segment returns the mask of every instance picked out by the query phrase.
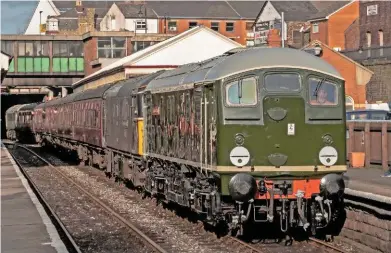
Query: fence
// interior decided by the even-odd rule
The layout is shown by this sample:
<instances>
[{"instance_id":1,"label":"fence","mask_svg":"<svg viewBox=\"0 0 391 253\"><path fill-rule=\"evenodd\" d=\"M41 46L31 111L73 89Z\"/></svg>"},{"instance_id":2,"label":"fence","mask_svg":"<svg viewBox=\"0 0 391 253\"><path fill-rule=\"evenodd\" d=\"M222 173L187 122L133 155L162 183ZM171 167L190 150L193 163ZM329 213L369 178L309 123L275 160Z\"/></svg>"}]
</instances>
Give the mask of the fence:
<instances>
[{"instance_id":1,"label":"fence","mask_svg":"<svg viewBox=\"0 0 391 253\"><path fill-rule=\"evenodd\" d=\"M347 122L347 158L349 161L349 153L354 152L365 152L365 167L369 167L371 164L381 164L384 170L388 170L388 166L391 162L391 121L357 121L351 120Z\"/></svg>"}]
</instances>

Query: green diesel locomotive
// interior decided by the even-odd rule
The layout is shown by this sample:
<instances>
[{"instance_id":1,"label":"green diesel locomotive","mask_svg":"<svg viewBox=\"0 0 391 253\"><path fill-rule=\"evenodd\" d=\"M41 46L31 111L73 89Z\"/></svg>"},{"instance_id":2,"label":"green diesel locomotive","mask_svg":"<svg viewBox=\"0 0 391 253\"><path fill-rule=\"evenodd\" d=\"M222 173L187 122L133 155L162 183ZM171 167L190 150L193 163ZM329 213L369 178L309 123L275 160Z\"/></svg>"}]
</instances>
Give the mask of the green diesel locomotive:
<instances>
[{"instance_id":1,"label":"green diesel locomotive","mask_svg":"<svg viewBox=\"0 0 391 253\"><path fill-rule=\"evenodd\" d=\"M344 183L342 175L346 168L345 90L343 77L330 65L320 58L299 50L284 48L248 48L232 50L221 56L199 63L185 65L174 70L166 71L149 82L143 90L144 116L144 156L147 162L145 189L154 195L190 208L202 215L209 222L215 224L222 222L228 225L230 231L235 234L242 234L244 224L278 223L283 233L300 226L316 235L319 228L333 228L338 222L343 206Z\"/></svg>"}]
</instances>

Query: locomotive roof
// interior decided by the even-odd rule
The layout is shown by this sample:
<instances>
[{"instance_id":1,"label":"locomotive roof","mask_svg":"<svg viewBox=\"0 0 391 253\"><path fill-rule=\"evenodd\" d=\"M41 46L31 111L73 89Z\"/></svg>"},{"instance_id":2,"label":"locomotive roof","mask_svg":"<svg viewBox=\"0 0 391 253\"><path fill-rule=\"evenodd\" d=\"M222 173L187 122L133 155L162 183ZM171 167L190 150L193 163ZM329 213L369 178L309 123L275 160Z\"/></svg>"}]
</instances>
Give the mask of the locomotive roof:
<instances>
[{"instance_id":1,"label":"locomotive roof","mask_svg":"<svg viewBox=\"0 0 391 253\"><path fill-rule=\"evenodd\" d=\"M14 113L18 111L21 107L25 106L25 104L17 104L19 105L15 105L6 110L6 114Z\"/></svg>"},{"instance_id":2,"label":"locomotive roof","mask_svg":"<svg viewBox=\"0 0 391 253\"><path fill-rule=\"evenodd\" d=\"M177 88L178 86L189 85L196 83L210 82L224 78L233 75L256 69L281 67L286 68L302 69L311 70L332 76L339 79L345 80L334 67L320 58L300 50L287 48L264 48L254 47L238 50L232 50L220 56L201 62L184 65L174 70L167 71L150 82L146 89L148 91L159 91L167 89L169 90Z\"/></svg>"},{"instance_id":3,"label":"locomotive roof","mask_svg":"<svg viewBox=\"0 0 391 253\"><path fill-rule=\"evenodd\" d=\"M19 109L19 111L31 111L39 104L37 103L29 103L31 104L26 104Z\"/></svg>"}]
</instances>

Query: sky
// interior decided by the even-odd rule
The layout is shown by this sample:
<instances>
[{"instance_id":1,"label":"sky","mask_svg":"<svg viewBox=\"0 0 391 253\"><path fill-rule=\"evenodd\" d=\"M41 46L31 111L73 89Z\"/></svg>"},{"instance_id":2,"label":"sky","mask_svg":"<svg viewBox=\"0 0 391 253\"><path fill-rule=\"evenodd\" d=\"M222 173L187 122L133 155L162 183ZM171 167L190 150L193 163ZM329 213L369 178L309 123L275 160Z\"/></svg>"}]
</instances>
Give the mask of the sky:
<instances>
[{"instance_id":1,"label":"sky","mask_svg":"<svg viewBox=\"0 0 391 253\"><path fill-rule=\"evenodd\" d=\"M19 1L1 0L1 34L17 34L24 33L38 3L38 1Z\"/></svg>"}]
</instances>

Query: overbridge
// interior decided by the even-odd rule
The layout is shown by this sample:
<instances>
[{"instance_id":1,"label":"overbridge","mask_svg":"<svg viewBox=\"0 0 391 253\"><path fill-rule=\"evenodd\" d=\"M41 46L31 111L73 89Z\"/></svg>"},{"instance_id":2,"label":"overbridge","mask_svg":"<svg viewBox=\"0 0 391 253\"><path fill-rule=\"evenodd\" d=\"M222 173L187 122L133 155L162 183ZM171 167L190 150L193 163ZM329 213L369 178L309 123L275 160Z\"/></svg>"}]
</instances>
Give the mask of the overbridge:
<instances>
[{"instance_id":1,"label":"overbridge","mask_svg":"<svg viewBox=\"0 0 391 253\"><path fill-rule=\"evenodd\" d=\"M84 65L84 49L82 36L73 36L28 35L2 35L2 51L14 57L9 66L7 75L2 85L2 94L42 94L52 96L60 92L65 95L72 84L85 76Z\"/></svg>"}]
</instances>

